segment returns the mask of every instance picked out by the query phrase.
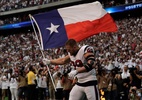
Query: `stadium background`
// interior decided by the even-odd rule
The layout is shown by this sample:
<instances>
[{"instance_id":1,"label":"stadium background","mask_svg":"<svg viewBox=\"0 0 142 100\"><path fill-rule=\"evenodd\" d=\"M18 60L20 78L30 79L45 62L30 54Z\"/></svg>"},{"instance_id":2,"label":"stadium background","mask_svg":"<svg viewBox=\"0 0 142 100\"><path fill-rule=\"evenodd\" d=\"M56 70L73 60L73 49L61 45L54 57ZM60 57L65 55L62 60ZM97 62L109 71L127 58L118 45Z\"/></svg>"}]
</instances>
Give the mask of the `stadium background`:
<instances>
[{"instance_id":1,"label":"stadium background","mask_svg":"<svg viewBox=\"0 0 142 100\"><path fill-rule=\"evenodd\" d=\"M35 62L39 61L41 54L37 54L37 53L41 53L35 48L38 48L37 41L33 39L33 35L29 35L32 34L33 34L33 28L30 23L29 23L24 26L23 26L20 24L26 22L30 21L28 15L31 14L33 15L39 13L49 11L53 9L55 9L69 6L96 1L94 0L53 0L46 2L42 3L44 2L41 0L35 4L31 4L30 2L26 3L28 5L24 6L24 4L22 7L22 2L27 1L25 0L21 0L20 2L19 0L19 6L16 2L15 5L18 5L12 8L9 9L9 8L2 9L0 12L0 36L1 46L0 51L1 49L0 58L0 65L2 69L3 65L4 64L9 66L11 67L15 65L13 63L14 61L15 60L11 59L14 53L13 52L19 52L17 53L21 55L20 56L17 63L21 62L20 61L19 59L26 61L31 58L33 61L33 63L37 63ZM137 0L133 3L132 4L132 0L128 0L128 1L127 5L126 2L123 0L100 0L100 1L103 5L105 9L109 9L108 12L110 12L110 13L114 19L115 20L120 22L126 19L129 19L142 18L142 0ZM61 55L56 55L54 54L59 54L60 50L59 47L58 49L50 50L44 53L48 54L51 53L50 57L56 57ZM17 37L17 40L19 37L20 43L13 44L14 40L12 40L11 35ZM92 41L88 40L84 40L82 44L84 43L88 43L86 42L89 41L89 44L93 44L93 39L93 37L89 37L92 39ZM24 52L20 51L24 49L24 48L28 48L28 45L31 45L31 48L25 50L27 50L26 52ZM26 34L23 36L28 36L25 38L30 38L23 40L20 35L22 34ZM1 9L6 3L5 1L3 4L3 0L1 0L1 5L0 3ZM132 26L129 30L130 26L127 30L122 32L128 32L134 28ZM11 49L11 47L12 49L14 45L14 50L16 50L11 53L9 53ZM125 7L130 7L130 10L123 9L123 8L127 8ZM26 65L24 62L21 63L23 66ZM142 34L142 29L140 29L140 34ZM139 41L140 39L141 41L142 37L138 37ZM24 40L28 40L28 43L24 43L27 42ZM109 8L111 8L112 12L111 14L111 12ZM3 44L7 44L5 46L1 45ZM8 2L11 0L5 0ZM51 52L56 52L52 54ZM10 38L10 45L9 42L8 44ZM9 39L7 39L5 38L9 38ZM27 52L28 50L30 51L28 52ZM98 41L99 42L102 40ZM8 55L3 55L6 54ZM6 62L8 61L9 63ZM22 65L17 65L20 66ZM29 55L29 59L28 57Z\"/></svg>"}]
</instances>

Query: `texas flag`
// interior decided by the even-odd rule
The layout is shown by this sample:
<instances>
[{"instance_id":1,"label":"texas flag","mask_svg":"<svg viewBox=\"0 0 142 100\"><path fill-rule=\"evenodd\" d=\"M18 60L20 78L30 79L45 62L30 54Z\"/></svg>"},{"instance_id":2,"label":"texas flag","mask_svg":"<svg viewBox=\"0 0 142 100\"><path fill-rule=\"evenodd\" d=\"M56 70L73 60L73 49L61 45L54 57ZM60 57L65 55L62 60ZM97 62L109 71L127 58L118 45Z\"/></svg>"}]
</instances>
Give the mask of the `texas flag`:
<instances>
[{"instance_id":1,"label":"texas flag","mask_svg":"<svg viewBox=\"0 0 142 100\"><path fill-rule=\"evenodd\" d=\"M96 1L91 3L83 4L67 7L54 10L47 12L34 15L32 19L33 19L38 28L41 38L40 37L41 43L41 48L45 50L49 48L55 48L59 47L64 46L65 42L69 39L74 39L79 42L80 41L89 37L93 35L98 34L101 32L115 32L117 31L117 27L116 24L110 15L110 14L105 11L100 3L101 2Z\"/></svg>"}]
</instances>

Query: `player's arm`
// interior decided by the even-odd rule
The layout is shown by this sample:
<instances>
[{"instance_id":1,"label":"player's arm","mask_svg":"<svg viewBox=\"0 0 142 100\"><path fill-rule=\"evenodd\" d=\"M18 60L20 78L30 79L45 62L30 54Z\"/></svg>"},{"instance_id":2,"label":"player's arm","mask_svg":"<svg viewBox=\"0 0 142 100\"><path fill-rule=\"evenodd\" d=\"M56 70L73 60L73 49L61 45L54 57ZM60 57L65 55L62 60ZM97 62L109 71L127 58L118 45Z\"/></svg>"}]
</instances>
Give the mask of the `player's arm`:
<instances>
[{"instance_id":1,"label":"player's arm","mask_svg":"<svg viewBox=\"0 0 142 100\"><path fill-rule=\"evenodd\" d=\"M85 63L83 67L78 68L77 71L79 73L83 72L90 71L94 68L96 67L95 57L93 53L85 53L84 56L87 62Z\"/></svg>"},{"instance_id":2,"label":"player's arm","mask_svg":"<svg viewBox=\"0 0 142 100\"><path fill-rule=\"evenodd\" d=\"M46 65L47 64L57 65L61 65L66 64L70 62L70 57L68 55L62 58L59 58L50 60L46 59L43 59L43 63Z\"/></svg>"}]
</instances>

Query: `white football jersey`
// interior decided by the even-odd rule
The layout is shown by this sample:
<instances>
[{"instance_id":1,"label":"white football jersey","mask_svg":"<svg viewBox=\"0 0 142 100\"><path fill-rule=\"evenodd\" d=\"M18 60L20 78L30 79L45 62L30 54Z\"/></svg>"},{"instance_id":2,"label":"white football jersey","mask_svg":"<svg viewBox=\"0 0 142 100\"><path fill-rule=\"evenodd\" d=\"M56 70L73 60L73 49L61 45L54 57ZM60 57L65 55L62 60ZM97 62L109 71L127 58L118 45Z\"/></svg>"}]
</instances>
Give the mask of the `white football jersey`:
<instances>
[{"instance_id":1,"label":"white football jersey","mask_svg":"<svg viewBox=\"0 0 142 100\"><path fill-rule=\"evenodd\" d=\"M71 61L72 65L76 68L83 67L83 66L86 62L84 56L84 54L93 50L94 51L93 47L86 45L84 46L82 46L76 55L77 56L73 56L69 54ZM75 76L78 78L78 82L81 83L87 82L88 81L97 80L96 77L96 73L95 69L92 69L92 70L88 72L79 73Z\"/></svg>"}]
</instances>

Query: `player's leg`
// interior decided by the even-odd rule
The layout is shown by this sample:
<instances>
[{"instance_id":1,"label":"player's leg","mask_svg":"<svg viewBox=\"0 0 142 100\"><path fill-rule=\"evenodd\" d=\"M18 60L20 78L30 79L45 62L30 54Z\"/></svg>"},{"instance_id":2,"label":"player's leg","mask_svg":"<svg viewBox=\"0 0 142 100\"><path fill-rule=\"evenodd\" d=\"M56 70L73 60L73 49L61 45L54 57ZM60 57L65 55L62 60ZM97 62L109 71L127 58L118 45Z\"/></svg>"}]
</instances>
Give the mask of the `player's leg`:
<instances>
[{"instance_id":1,"label":"player's leg","mask_svg":"<svg viewBox=\"0 0 142 100\"><path fill-rule=\"evenodd\" d=\"M98 87L99 86L95 85L93 86L89 86L85 87L85 92L88 100L100 100L100 97Z\"/></svg>"},{"instance_id":2,"label":"player's leg","mask_svg":"<svg viewBox=\"0 0 142 100\"><path fill-rule=\"evenodd\" d=\"M72 89L69 96L69 100L82 100L82 97L83 99L85 95L83 91L83 88L77 85L75 85Z\"/></svg>"}]
</instances>

